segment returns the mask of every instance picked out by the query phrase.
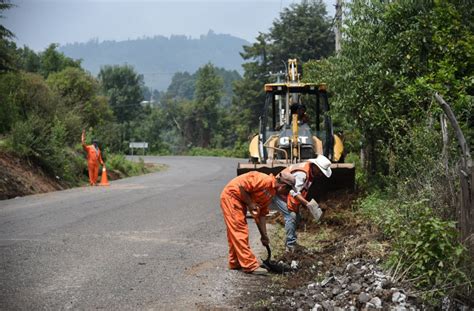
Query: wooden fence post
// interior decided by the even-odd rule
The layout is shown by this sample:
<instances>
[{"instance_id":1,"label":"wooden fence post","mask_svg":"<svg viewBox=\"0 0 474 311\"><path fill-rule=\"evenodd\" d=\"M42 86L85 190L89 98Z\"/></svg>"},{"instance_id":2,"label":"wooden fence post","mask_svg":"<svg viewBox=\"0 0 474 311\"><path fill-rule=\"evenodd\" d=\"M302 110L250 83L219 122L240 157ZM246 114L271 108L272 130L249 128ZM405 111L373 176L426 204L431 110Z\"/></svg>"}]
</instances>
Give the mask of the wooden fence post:
<instances>
[{"instance_id":1,"label":"wooden fence post","mask_svg":"<svg viewBox=\"0 0 474 311\"><path fill-rule=\"evenodd\" d=\"M461 149L461 158L459 171L460 175L461 196L460 209L458 215L458 221L460 228L462 241L469 251L470 255L474 258L474 179L474 175L472 159L470 154L469 147L465 138L455 117L453 112L450 107L439 94L435 93L435 97L438 102L445 113L452 126L455 131L458 142Z\"/></svg>"}]
</instances>

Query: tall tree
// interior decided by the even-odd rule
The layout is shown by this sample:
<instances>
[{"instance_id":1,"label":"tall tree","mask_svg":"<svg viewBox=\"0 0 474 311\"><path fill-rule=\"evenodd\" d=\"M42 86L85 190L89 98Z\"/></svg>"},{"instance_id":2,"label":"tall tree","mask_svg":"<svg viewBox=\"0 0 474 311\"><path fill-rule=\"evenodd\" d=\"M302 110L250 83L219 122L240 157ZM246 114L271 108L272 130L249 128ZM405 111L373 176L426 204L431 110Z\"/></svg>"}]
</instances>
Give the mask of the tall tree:
<instances>
[{"instance_id":1,"label":"tall tree","mask_svg":"<svg viewBox=\"0 0 474 311\"><path fill-rule=\"evenodd\" d=\"M296 58L302 63L314 59L320 59L330 56L334 51L334 35L331 28L331 21L327 14L325 4L320 0L304 0L299 3L294 3L282 11L279 19L274 22L268 37L271 47L268 57L271 71L276 71L281 68L282 62L286 62L290 58Z\"/></svg>"},{"instance_id":2,"label":"tall tree","mask_svg":"<svg viewBox=\"0 0 474 311\"><path fill-rule=\"evenodd\" d=\"M168 97L175 98L179 98L191 100L195 97L194 96L196 86L197 72L192 75L186 72L178 72L175 73L169 86L166 94ZM240 75L236 70L232 71L221 68L215 68L218 77L219 75L223 80L223 85L224 91L221 100L221 104L225 106L229 106L231 102L233 94L233 82L242 79Z\"/></svg>"},{"instance_id":3,"label":"tall tree","mask_svg":"<svg viewBox=\"0 0 474 311\"><path fill-rule=\"evenodd\" d=\"M199 69L196 74L196 86L194 96L194 106L193 116L195 117L194 124L195 131L194 132L195 143L201 147L209 147L210 145L213 133L218 130L216 127L219 114L218 108L222 95L223 82L222 78L218 76L216 68L211 64L209 63Z\"/></svg>"},{"instance_id":4,"label":"tall tree","mask_svg":"<svg viewBox=\"0 0 474 311\"><path fill-rule=\"evenodd\" d=\"M11 39L15 36L12 32L2 25L0 23L0 73L9 70L13 69L13 60L14 44L12 44ZM0 0L0 19L4 17L2 12L9 9L13 6L8 0Z\"/></svg>"},{"instance_id":5,"label":"tall tree","mask_svg":"<svg viewBox=\"0 0 474 311\"><path fill-rule=\"evenodd\" d=\"M46 79L50 73L57 72L61 71L66 68L69 67L81 68L81 60L74 60L71 58L67 57L62 53L57 51L58 45L54 43L50 44L46 50L40 53L40 67L39 71Z\"/></svg>"},{"instance_id":6,"label":"tall tree","mask_svg":"<svg viewBox=\"0 0 474 311\"><path fill-rule=\"evenodd\" d=\"M362 134L366 153L367 165L371 174L391 175L419 173L407 165L393 165L397 156L402 160L413 159L420 160L420 156L430 156L432 150L416 151L420 145L416 146L414 136L422 125L429 122L426 117L435 115L439 109L432 108L433 93L435 89L452 103L460 122L472 140L474 107L472 79L474 71L473 63L474 47L473 6L468 3L456 1L415 2L369 2L360 0L351 2L349 16L345 19L344 36L340 57L332 59L332 63L324 70L315 63L312 71L314 81L321 81L317 73L324 72L330 87L338 95L332 105L347 117ZM404 172L400 171L405 168L411 168Z\"/></svg>"},{"instance_id":7,"label":"tall tree","mask_svg":"<svg viewBox=\"0 0 474 311\"><path fill-rule=\"evenodd\" d=\"M104 97L99 95L99 82L88 73L81 69L69 67L62 71L50 74L46 82L52 91L61 97L61 102L64 109L64 114L72 112L80 116L82 120L82 124L77 125L82 127L69 132L73 133L79 133L84 126L89 127L93 127L113 120L113 114L111 109Z\"/></svg>"},{"instance_id":8,"label":"tall tree","mask_svg":"<svg viewBox=\"0 0 474 311\"><path fill-rule=\"evenodd\" d=\"M267 54L269 49L267 41L267 35L260 33L256 39L258 41L251 46L244 46L244 52L240 54L247 62L243 64L244 72L243 79L234 83L234 97L232 101L232 109L234 117L234 128L236 133L235 138L241 142L249 142L249 136L255 132L258 126L259 117L265 98L265 94L263 91L263 86L268 80L269 67Z\"/></svg>"},{"instance_id":9,"label":"tall tree","mask_svg":"<svg viewBox=\"0 0 474 311\"><path fill-rule=\"evenodd\" d=\"M144 84L143 80L143 76L136 73L132 66L125 65L123 66L116 65L112 66L106 66L102 67L98 76L104 95L109 97L110 104L119 123L132 121L137 118L143 110L143 108L140 104L143 98L142 88Z\"/></svg>"},{"instance_id":10,"label":"tall tree","mask_svg":"<svg viewBox=\"0 0 474 311\"><path fill-rule=\"evenodd\" d=\"M241 55L243 59L247 61L243 66L245 71L243 79L234 83L234 92L235 96L232 102L235 113L235 126L237 134L237 139L241 142L247 142L250 135L257 131L258 125L258 120L264 101L263 85L268 82L276 82L268 73L273 72L285 71L285 65L289 58L297 58L301 63L313 59L318 59L326 57L332 54L334 50L334 36L331 30L331 23L326 14L325 6L321 0L304 0L300 3L295 3L284 9L267 34L261 33L257 36L256 41L252 46L244 46L244 51Z\"/></svg>"},{"instance_id":11,"label":"tall tree","mask_svg":"<svg viewBox=\"0 0 474 311\"><path fill-rule=\"evenodd\" d=\"M40 55L39 55L32 50L26 46L22 47L24 48L19 48L17 51L18 56L17 59L17 68L28 72L34 72L36 73L40 72L41 64L41 60Z\"/></svg>"},{"instance_id":12,"label":"tall tree","mask_svg":"<svg viewBox=\"0 0 474 311\"><path fill-rule=\"evenodd\" d=\"M172 80L170 84L167 89L167 96L174 98L180 98L185 99L192 100L194 94L195 82L195 76L190 74L187 72L178 72L173 75Z\"/></svg>"}]
</instances>

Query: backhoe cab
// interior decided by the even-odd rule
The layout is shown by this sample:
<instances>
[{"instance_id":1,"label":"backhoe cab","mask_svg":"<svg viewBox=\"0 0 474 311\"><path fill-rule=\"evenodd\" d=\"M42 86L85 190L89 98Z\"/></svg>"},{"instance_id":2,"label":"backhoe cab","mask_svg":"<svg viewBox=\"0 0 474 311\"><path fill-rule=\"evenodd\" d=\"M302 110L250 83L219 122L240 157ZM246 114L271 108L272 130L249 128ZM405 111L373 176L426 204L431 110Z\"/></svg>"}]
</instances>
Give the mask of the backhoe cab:
<instances>
[{"instance_id":1,"label":"backhoe cab","mask_svg":"<svg viewBox=\"0 0 474 311\"><path fill-rule=\"evenodd\" d=\"M342 138L334 133L331 119L328 113L329 109L327 90L325 84L301 83L296 59L289 59L288 64L286 82L265 84L264 89L266 94L266 98L260 120L259 133L252 138L249 148L250 158L249 163L239 163L237 170L238 175L255 170L276 175L284 168L294 163L302 162L308 159L314 158L321 153L331 160L333 175L328 179L324 177L315 182L319 192L328 192L341 189L353 190L355 185L355 169L353 164L344 164L344 148ZM312 118L306 114L307 105L312 105L315 116Z\"/></svg>"}]
</instances>

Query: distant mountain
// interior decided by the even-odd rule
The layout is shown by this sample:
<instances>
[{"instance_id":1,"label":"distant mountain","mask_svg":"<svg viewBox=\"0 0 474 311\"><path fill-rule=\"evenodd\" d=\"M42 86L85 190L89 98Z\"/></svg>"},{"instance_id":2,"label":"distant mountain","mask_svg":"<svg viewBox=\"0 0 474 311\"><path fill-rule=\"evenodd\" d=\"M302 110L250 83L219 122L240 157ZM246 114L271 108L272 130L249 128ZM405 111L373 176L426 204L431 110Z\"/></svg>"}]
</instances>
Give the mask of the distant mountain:
<instances>
[{"instance_id":1,"label":"distant mountain","mask_svg":"<svg viewBox=\"0 0 474 311\"><path fill-rule=\"evenodd\" d=\"M186 72L193 73L203 65L210 62L217 67L221 67L230 70L236 70L241 74L243 61L239 54L243 49L243 45L251 45L246 40L225 34L215 34L211 29L207 35L201 35L199 39L195 39L182 35L173 35L169 37L159 36L123 41L104 41L92 40L86 43L80 43L68 44L58 49L66 55L74 59L82 59L82 66L96 76L103 65L119 65L128 64L133 66L138 73L143 74L147 86L161 91L166 90L175 72Z\"/></svg>"}]
</instances>

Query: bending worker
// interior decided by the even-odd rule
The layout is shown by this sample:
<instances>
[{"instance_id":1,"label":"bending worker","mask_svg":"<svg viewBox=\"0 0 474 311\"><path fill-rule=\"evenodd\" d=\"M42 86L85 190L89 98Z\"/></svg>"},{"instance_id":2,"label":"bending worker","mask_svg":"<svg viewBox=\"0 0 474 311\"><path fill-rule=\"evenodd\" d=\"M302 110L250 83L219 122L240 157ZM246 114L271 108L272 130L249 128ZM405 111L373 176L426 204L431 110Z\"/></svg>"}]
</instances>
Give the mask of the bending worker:
<instances>
[{"instance_id":1,"label":"bending worker","mask_svg":"<svg viewBox=\"0 0 474 311\"><path fill-rule=\"evenodd\" d=\"M92 145L86 145L85 140L86 139L85 134L85 130L83 130L81 138L82 142L83 149L87 152L88 170L90 185L95 186L97 182L99 169L99 163L104 166L104 163L101 156L101 152L95 139L92 140Z\"/></svg>"},{"instance_id":2,"label":"bending worker","mask_svg":"<svg viewBox=\"0 0 474 311\"><path fill-rule=\"evenodd\" d=\"M272 203L277 207L282 214L285 220L286 242L286 251L294 251L297 246L297 240L296 227L300 219L299 206L304 206L309 209L314 218L318 221L322 213L318 203L313 199L307 202L306 197L315 177L324 175L329 178L332 172L330 167L331 163L329 159L322 155L318 155L316 159L310 159L305 162L294 164L286 168L282 171L291 174L295 179L295 190L291 190L287 196L275 196Z\"/></svg>"},{"instance_id":3,"label":"bending worker","mask_svg":"<svg viewBox=\"0 0 474 311\"><path fill-rule=\"evenodd\" d=\"M256 257L250 249L249 240L249 232L246 217L247 209L255 219L257 225L261 234L261 243L265 246L269 245L269 240L266 229L266 221L265 217L269 212L269 206L275 194L284 195L286 196L289 192L294 187L295 181L294 177L290 174L283 172L276 177L259 172L253 171L239 176L231 180L225 187L222 192L220 197L221 207L227 229L227 234L229 249L229 260L228 264L230 269L242 269L247 273L261 274L267 271L261 268Z\"/></svg>"}]
</instances>

